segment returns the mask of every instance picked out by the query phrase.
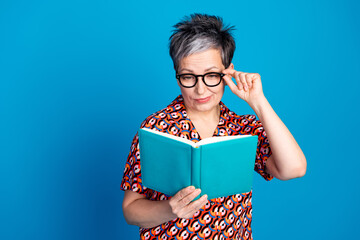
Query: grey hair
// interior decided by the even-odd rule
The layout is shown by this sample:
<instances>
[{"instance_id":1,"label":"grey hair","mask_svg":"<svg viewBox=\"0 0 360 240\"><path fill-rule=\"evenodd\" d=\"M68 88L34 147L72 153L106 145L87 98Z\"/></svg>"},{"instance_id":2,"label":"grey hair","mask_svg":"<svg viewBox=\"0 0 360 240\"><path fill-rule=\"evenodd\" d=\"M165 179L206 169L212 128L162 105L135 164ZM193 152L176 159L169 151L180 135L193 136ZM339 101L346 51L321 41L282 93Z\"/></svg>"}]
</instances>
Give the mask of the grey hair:
<instances>
[{"instance_id":1,"label":"grey hair","mask_svg":"<svg viewBox=\"0 0 360 240\"><path fill-rule=\"evenodd\" d=\"M181 60L186 57L192 54L201 52L212 48L219 49L221 53L222 62L226 69L231 63L235 49L235 42L231 32L235 29L234 26L224 26L222 18L205 14L191 14L190 16L186 16L182 21L173 26L175 28L169 40L169 49L171 58L172 58L175 70L177 71Z\"/></svg>"}]
</instances>

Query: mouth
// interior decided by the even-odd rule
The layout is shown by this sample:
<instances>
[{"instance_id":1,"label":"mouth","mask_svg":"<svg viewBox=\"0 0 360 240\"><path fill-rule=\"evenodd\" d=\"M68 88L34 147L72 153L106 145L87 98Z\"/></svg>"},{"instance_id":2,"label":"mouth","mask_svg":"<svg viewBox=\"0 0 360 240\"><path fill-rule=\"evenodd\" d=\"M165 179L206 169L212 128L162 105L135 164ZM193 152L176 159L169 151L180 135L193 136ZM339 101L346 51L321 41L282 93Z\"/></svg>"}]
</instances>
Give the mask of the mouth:
<instances>
[{"instance_id":1,"label":"mouth","mask_svg":"<svg viewBox=\"0 0 360 240\"><path fill-rule=\"evenodd\" d=\"M209 101L211 97L210 95L209 97L203 98L199 98L195 99L196 102L201 103L205 103Z\"/></svg>"}]
</instances>

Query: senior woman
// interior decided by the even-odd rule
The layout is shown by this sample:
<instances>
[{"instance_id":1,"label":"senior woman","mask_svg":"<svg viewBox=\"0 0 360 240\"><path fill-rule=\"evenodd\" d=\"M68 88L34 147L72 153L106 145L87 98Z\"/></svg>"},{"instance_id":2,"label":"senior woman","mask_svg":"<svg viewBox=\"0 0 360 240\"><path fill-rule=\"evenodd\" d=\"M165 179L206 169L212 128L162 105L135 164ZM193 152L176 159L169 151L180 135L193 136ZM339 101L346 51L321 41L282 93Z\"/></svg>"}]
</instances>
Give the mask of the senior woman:
<instances>
[{"instance_id":1,"label":"senior woman","mask_svg":"<svg viewBox=\"0 0 360 240\"><path fill-rule=\"evenodd\" d=\"M155 129L195 141L216 136L245 134L258 135L258 146L255 163L255 169L265 180L270 180L274 177L282 180L286 180L303 176L306 171L306 159L301 149L287 128L276 114L263 94L260 75L256 73L246 73L235 70L232 60L235 48L235 43L231 33L233 28L224 26L221 18L204 14L193 14L174 26L175 30L170 38L170 54L173 61L177 80L182 94L178 97L165 108L151 115L141 124L142 128ZM252 239L251 223L252 217L252 191L214 199L207 199L206 195L194 200L202 190L189 186L179 191L172 197L148 188L142 185L138 136L135 134L125 168L121 188L124 192L123 211L127 223L140 226L140 239ZM245 100L258 116L258 120L255 115L238 115L227 108L221 101L226 85L231 89L232 93L238 96L240 101Z\"/></svg>"}]
</instances>

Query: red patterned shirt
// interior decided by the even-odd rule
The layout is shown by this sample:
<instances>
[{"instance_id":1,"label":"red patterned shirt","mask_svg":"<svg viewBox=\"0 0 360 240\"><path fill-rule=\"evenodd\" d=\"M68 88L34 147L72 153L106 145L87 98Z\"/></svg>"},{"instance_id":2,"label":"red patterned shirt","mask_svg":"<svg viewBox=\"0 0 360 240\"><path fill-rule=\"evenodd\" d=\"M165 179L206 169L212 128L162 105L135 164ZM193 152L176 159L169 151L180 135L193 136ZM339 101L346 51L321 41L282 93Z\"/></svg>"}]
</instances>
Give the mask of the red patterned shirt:
<instances>
[{"instance_id":1,"label":"red patterned shirt","mask_svg":"<svg viewBox=\"0 0 360 240\"><path fill-rule=\"evenodd\" d=\"M200 210L196 212L192 218L188 219L177 218L173 220L152 228L140 228L140 239L187 239L191 240L200 239L252 239L252 231L251 227L252 215L252 191L219 198L210 199ZM220 101L220 120L213 136L240 135L258 135L258 143L255 164L255 170L268 181L273 177L264 171L266 161L271 154L270 146L261 122L257 120L255 115L238 115L231 111ZM202 140L191 121L187 116L185 106L181 94L167 107L151 115L141 124L141 128L157 129L159 131L185 138L195 142ZM138 136L136 134L133 140L130 151L128 156L120 189L123 190L131 190L139 193L145 195L147 199L154 200L166 200L172 197L145 187L142 184Z\"/></svg>"}]
</instances>

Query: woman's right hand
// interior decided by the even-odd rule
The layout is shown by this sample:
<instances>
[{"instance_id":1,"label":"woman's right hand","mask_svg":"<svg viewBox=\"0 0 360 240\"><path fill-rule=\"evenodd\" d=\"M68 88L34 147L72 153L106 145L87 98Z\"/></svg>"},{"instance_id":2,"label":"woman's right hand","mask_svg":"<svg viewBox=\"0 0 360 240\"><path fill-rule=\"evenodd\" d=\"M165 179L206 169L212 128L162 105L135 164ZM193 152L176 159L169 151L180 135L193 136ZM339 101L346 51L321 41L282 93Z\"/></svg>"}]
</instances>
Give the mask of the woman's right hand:
<instances>
[{"instance_id":1,"label":"woman's right hand","mask_svg":"<svg viewBox=\"0 0 360 240\"><path fill-rule=\"evenodd\" d=\"M184 188L179 191L169 200L169 204L172 212L177 218L185 218L187 219L193 217L194 214L207 203L207 196L206 194L201 197L197 200L192 202L192 200L198 196L201 192L201 190L197 188L196 190L194 186L191 186Z\"/></svg>"}]
</instances>

